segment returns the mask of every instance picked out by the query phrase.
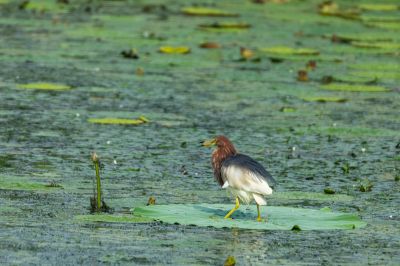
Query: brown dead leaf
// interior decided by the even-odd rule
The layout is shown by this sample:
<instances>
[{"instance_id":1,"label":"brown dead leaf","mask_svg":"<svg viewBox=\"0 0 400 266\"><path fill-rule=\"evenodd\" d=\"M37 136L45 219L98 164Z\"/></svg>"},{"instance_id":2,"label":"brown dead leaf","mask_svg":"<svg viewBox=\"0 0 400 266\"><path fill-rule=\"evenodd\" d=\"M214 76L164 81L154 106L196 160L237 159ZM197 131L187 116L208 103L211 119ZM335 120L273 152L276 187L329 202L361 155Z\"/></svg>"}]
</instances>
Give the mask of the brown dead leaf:
<instances>
[{"instance_id":1,"label":"brown dead leaf","mask_svg":"<svg viewBox=\"0 0 400 266\"><path fill-rule=\"evenodd\" d=\"M223 29L246 29L251 27L251 25L247 23L243 22L213 22L215 23L207 24L200 24L199 27L202 28L206 28Z\"/></svg>"},{"instance_id":2,"label":"brown dead leaf","mask_svg":"<svg viewBox=\"0 0 400 266\"><path fill-rule=\"evenodd\" d=\"M299 69L298 74L297 80L303 82L307 82L308 80L308 74L306 70L300 70Z\"/></svg>"},{"instance_id":3,"label":"brown dead leaf","mask_svg":"<svg viewBox=\"0 0 400 266\"><path fill-rule=\"evenodd\" d=\"M307 62L306 66L307 70L315 70L315 69L317 65L316 61L315 60L311 60Z\"/></svg>"},{"instance_id":4,"label":"brown dead leaf","mask_svg":"<svg viewBox=\"0 0 400 266\"><path fill-rule=\"evenodd\" d=\"M201 48L210 49L214 49L222 47L217 43L215 42L205 42L203 43L202 43L198 46Z\"/></svg>"},{"instance_id":5,"label":"brown dead leaf","mask_svg":"<svg viewBox=\"0 0 400 266\"><path fill-rule=\"evenodd\" d=\"M135 59L139 59L139 56L136 49L127 49L129 50L125 50L121 52L121 54L124 58Z\"/></svg>"}]
</instances>

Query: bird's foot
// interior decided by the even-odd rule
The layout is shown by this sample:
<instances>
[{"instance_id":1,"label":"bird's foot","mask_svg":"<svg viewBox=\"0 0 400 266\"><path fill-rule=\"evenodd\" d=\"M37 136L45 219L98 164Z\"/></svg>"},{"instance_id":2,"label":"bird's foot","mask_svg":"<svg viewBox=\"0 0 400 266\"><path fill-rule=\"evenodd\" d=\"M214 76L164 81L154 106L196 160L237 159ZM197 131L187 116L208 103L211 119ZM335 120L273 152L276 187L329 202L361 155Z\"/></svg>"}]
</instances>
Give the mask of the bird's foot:
<instances>
[{"instance_id":1,"label":"bird's foot","mask_svg":"<svg viewBox=\"0 0 400 266\"><path fill-rule=\"evenodd\" d=\"M263 221L262 220L261 217L257 217L259 218L255 219L259 222Z\"/></svg>"}]
</instances>

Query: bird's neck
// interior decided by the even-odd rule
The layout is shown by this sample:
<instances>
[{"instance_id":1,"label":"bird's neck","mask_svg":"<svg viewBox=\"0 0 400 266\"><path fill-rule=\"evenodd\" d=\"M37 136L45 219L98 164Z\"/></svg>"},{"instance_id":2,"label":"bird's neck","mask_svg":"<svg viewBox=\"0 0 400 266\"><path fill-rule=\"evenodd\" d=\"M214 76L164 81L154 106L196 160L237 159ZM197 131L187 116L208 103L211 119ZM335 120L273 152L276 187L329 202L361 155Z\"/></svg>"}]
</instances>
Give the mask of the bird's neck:
<instances>
[{"instance_id":1,"label":"bird's neck","mask_svg":"<svg viewBox=\"0 0 400 266\"><path fill-rule=\"evenodd\" d=\"M221 175L221 169L223 161L227 158L236 154L238 154L233 146L231 147L222 147L215 150L212 155L212 164L215 178L222 187L224 183L224 182Z\"/></svg>"}]
</instances>

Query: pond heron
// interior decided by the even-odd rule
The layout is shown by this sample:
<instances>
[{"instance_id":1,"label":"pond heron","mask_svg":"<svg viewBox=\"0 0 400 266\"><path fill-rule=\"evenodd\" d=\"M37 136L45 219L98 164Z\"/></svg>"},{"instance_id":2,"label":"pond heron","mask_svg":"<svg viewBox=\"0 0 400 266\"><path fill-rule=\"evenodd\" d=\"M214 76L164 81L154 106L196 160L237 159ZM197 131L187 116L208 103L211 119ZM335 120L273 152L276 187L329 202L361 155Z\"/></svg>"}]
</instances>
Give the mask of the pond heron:
<instances>
[{"instance_id":1,"label":"pond heron","mask_svg":"<svg viewBox=\"0 0 400 266\"><path fill-rule=\"evenodd\" d=\"M235 207L226 214L225 218L229 218L239 207L241 202L248 204L254 199L257 205L257 213L258 211L257 221L261 221L260 209L260 205L267 205L264 196L272 194L274 186L276 182L271 175L267 172L263 166L249 156L238 153L230 140L224 136L217 136L216 138L204 141L202 146L209 147L216 146L216 148L212 154L212 165L214 172L214 177L221 187L227 189L235 196L236 202Z\"/></svg>"}]
</instances>

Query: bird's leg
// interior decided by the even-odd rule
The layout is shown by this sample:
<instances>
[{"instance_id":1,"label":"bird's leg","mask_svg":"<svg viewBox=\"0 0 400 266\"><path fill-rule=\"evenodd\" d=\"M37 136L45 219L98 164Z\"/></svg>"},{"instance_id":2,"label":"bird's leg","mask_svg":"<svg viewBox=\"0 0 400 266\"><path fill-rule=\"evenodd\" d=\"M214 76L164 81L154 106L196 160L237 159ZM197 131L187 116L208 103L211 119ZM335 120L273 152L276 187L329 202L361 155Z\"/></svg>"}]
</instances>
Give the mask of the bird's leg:
<instances>
[{"instance_id":1,"label":"bird's leg","mask_svg":"<svg viewBox=\"0 0 400 266\"><path fill-rule=\"evenodd\" d=\"M260 222L261 220L260 209L260 205L257 204L257 210L258 214L257 221Z\"/></svg>"},{"instance_id":2,"label":"bird's leg","mask_svg":"<svg viewBox=\"0 0 400 266\"><path fill-rule=\"evenodd\" d=\"M236 198L236 202L235 207L223 218L227 219L230 218L230 217L240 206L239 198L237 196Z\"/></svg>"}]
</instances>

